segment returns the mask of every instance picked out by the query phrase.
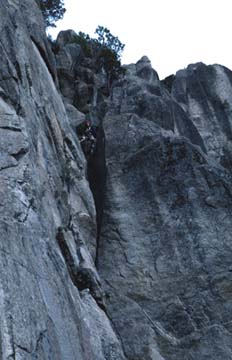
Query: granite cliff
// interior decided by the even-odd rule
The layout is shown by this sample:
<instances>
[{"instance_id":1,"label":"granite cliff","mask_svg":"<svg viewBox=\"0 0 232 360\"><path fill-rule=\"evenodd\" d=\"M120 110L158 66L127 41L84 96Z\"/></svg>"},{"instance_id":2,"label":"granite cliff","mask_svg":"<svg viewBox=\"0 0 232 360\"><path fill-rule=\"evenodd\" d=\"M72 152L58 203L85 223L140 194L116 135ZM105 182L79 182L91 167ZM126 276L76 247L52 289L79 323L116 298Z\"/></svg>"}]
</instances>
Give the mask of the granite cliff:
<instances>
[{"instance_id":1,"label":"granite cliff","mask_svg":"<svg viewBox=\"0 0 232 360\"><path fill-rule=\"evenodd\" d=\"M231 223L232 203L232 72L221 65L194 64L161 82L148 58L144 57L135 64L127 65L114 81L110 82L107 74L91 54L87 56L80 45L76 43L74 31L61 32L52 47L47 39L42 17L35 0L0 0L0 185L0 359L79 360L232 360L232 227ZM87 160L82 151L76 129L87 117L98 127L96 150Z\"/></svg>"}]
</instances>

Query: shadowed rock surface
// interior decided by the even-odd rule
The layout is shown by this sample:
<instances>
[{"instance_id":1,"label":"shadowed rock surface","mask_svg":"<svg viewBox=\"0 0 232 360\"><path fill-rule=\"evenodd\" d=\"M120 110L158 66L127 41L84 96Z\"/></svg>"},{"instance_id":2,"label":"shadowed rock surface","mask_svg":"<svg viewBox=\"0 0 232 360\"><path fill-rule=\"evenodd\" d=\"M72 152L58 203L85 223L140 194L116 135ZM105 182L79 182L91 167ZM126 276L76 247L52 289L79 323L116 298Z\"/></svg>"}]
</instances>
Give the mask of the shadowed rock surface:
<instances>
[{"instance_id":1,"label":"shadowed rock surface","mask_svg":"<svg viewBox=\"0 0 232 360\"><path fill-rule=\"evenodd\" d=\"M105 280L106 306L112 321L121 337L127 359L232 359L231 306L231 220L232 202L231 171L229 165L231 141L229 137L232 118L229 108L232 101L231 92L231 72L220 66L195 65L177 74L171 88L172 96L165 91L145 58L135 65L128 66L125 78L114 85L107 113L103 125L105 139L106 185L104 207L99 241L98 268L101 278ZM223 161L223 149L227 147L227 162ZM227 99L226 111L221 111ZM215 108L209 113L208 104Z\"/></svg>"},{"instance_id":2,"label":"shadowed rock surface","mask_svg":"<svg viewBox=\"0 0 232 360\"><path fill-rule=\"evenodd\" d=\"M201 63L192 65L161 82L145 56L135 64L128 65L112 82L93 54L86 56L73 31L61 32L57 40L55 57L46 38L43 21L35 0L6 0L0 3L1 32L0 45L0 223L0 359L81 360L232 360L232 227L231 223L232 201L231 171L232 119L232 72L219 65L207 66ZM87 117L99 126L96 151L87 161L81 150L76 131L78 127Z\"/></svg>"}]
</instances>

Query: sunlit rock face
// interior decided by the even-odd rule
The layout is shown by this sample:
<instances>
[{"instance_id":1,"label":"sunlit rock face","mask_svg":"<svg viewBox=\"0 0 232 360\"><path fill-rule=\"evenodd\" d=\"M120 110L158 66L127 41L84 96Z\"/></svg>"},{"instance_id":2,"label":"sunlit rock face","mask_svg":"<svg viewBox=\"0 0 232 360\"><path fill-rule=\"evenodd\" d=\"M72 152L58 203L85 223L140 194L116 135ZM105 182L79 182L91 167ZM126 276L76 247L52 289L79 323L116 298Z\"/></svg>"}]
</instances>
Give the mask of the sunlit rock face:
<instances>
[{"instance_id":1,"label":"sunlit rock face","mask_svg":"<svg viewBox=\"0 0 232 360\"><path fill-rule=\"evenodd\" d=\"M30 359L89 360L124 359L120 344L104 311L100 281L94 266L96 250L96 215L94 203L86 177L86 162L74 131L73 118L69 121L64 105L56 87L57 83L55 61L46 38L43 20L36 2L32 0L19 1L5 0L0 2L1 33L0 80L0 222L1 239L0 244L0 359ZM69 114L73 114L73 109L69 107Z\"/></svg>"},{"instance_id":2,"label":"sunlit rock face","mask_svg":"<svg viewBox=\"0 0 232 360\"><path fill-rule=\"evenodd\" d=\"M145 56L135 64L127 65L114 81L110 81L104 69L96 65L94 56L88 56L77 42L74 31L62 32L53 46L55 56L46 38L43 22L36 0L7 0L0 2L1 55L0 60L0 267L0 359L111 360L232 360L232 275L231 258L232 254L231 223L232 201L231 170L232 73L220 65L195 64L162 81ZM92 156L85 158L75 130L86 118L98 125L97 146Z\"/></svg>"}]
</instances>

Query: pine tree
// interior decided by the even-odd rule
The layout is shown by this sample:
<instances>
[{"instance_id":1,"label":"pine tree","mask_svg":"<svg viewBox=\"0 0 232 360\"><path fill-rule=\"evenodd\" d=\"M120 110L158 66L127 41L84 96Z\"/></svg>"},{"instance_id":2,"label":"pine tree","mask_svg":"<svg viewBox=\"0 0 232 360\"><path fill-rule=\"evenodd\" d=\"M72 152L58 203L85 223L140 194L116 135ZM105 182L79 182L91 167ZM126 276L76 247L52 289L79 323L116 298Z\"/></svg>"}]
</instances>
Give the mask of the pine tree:
<instances>
[{"instance_id":1,"label":"pine tree","mask_svg":"<svg viewBox=\"0 0 232 360\"><path fill-rule=\"evenodd\" d=\"M44 18L45 19L46 27L56 27L55 22L63 18L64 14L66 10L64 7L64 0L41 0L39 1L41 10Z\"/></svg>"},{"instance_id":2,"label":"pine tree","mask_svg":"<svg viewBox=\"0 0 232 360\"><path fill-rule=\"evenodd\" d=\"M120 60L121 55L124 49L125 45L121 43L121 42L118 38L111 34L110 30L105 27L101 26L98 26L95 32L97 35L97 41L106 48L112 51L116 56L117 60Z\"/></svg>"}]
</instances>

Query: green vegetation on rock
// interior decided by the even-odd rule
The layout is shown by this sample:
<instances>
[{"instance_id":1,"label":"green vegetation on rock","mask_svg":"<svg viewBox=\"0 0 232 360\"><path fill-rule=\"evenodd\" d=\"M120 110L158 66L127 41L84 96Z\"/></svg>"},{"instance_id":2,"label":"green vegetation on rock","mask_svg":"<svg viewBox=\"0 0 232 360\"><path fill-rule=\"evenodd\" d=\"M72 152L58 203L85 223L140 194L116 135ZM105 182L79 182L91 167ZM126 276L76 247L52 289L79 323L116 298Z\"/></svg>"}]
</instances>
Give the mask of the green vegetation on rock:
<instances>
[{"instance_id":1,"label":"green vegetation on rock","mask_svg":"<svg viewBox=\"0 0 232 360\"><path fill-rule=\"evenodd\" d=\"M117 78L120 73L124 71L121 65L121 56L125 46L118 38L111 34L110 30L102 26L98 26L95 32L97 34L97 38L92 38L87 34L83 32L79 32L76 36L72 38L71 43L76 43L80 45L84 54L86 57L95 58L96 62L96 70L104 69L108 76L109 84L111 83L113 79Z\"/></svg>"},{"instance_id":2,"label":"green vegetation on rock","mask_svg":"<svg viewBox=\"0 0 232 360\"><path fill-rule=\"evenodd\" d=\"M41 9L46 25L46 27L56 27L55 22L56 22L61 19L62 19L66 10L64 7L64 0L39 0L39 5Z\"/></svg>"},{"instance_id":3,"label":"green vegetation on rock","mask_svg":"<svg viewBox=\"0 0 232 360\"><path fill-rule=\"evenodd\" d=\"M102 26L98 26L95 32L97 35L97 42L110 51L114 53L117 60L119 60L124 49L125 45L121 43L121 42L118 38L111 34L110 30Z\"/></svg>"}]
</instances>

